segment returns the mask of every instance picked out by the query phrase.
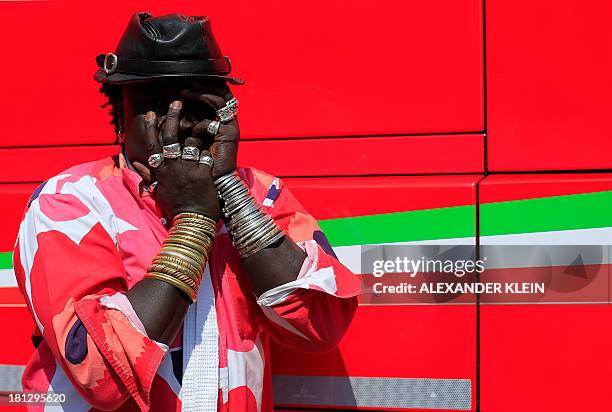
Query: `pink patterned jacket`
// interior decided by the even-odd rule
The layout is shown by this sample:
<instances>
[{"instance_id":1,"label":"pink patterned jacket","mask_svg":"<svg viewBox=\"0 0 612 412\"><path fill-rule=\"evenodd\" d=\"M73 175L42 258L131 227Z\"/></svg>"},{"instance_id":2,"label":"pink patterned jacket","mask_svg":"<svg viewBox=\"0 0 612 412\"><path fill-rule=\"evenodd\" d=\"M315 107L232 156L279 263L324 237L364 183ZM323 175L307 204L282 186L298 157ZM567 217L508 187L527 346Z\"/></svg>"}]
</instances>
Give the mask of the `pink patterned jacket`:
<instances>
[{"instance_id":1,"label":"pink patterned jacket","mask_svg":"<svg viewBox=\"0 0 612 412\"><path fill-rule=\"evenodd\" d=\"M14 266L19 286L37 326L32 339L38 344L23 374L24 391L66 394L66 400L57 411L122 410L181 411L180 393L182 374L181 334L170 348L149 338L124 293L144 277L147 267L158 252L169 228L152 196L143 189L140 175L128 167L122 154L73 167L43 183L32 195L24 214L14 252ZM219 328L219 375L218 410L231 412L272 411L271 371L268 350L269 336L285 345L305 351L323 351L334 347L347 329L357 304L355 296L361 292L359 279L336 260L316 222L278 179L252 168L239 168L239 173L249 187L254 197L308 256L297 279L273 289L256 298L243 274L239 257L224 226L220 224L209 262ZM44 410L43 404L30 410Z\"/></svg>"}]
</instances>

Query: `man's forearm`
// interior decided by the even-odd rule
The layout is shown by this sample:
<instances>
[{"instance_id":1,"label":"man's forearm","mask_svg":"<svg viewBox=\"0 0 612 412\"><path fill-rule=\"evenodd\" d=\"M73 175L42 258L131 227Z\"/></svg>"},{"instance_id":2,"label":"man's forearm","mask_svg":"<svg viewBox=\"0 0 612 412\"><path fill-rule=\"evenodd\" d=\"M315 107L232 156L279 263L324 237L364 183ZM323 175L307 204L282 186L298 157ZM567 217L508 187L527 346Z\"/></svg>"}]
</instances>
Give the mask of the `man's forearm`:
<instances>
[{"instance_id":1,"label":"man's forearm","mask_svg":"<svg viewBox=\"0 0 612 412\"><path fill-rule=\"evenodd\" d=\"M278 286L292 281L296 279L299 273L303 263L306 258L307 254L286 235L282 239L275 244L270 246L243 260L244 269L257 296L259 296L265 292Z\"/></svg>"},{"instance_id":2,"label":"man's forearm","mask_svg":"<svg viewBox=\"0 0 612 412\"><path fill-rule=\"evenodd\" d=\"M182 292L173 286L155 279L145 278L139 282L126 293L127 297L151 339L170 345L177 335L189 305L185 296ZM279 242L243 260L244 268L255 293L259 296L268 290L296 279L307 254L288 237L284 236Z\"/></svg>"},{"instance_id":3,"label":"man's forearm","mask_svg":"<svg viewBox=\"0 0 612 412\"><path fill-rule=\"evenodd\" d=\"M190 212L181 212L173 217L173 225L159 252L148 268L144 279L137 283L127 294L134 310L151 338L169 345L175 337L181 325L189 304L196 300L203 274L216 233L216 220L201 214Z\"/></svg>"},{"instance_id":4,"label":"man's forearm","mask_svg":"<svg viewBox=\"0 0 612 412\"><path fill-rule=\"evenodd\" d=\"M144 278L125 294L139 318L143 324L149 337L154 340L169 345L173 342L180 328L189 305L185 296L180 290L171 285L156 279Z\"/></svg>"}]
</instances>

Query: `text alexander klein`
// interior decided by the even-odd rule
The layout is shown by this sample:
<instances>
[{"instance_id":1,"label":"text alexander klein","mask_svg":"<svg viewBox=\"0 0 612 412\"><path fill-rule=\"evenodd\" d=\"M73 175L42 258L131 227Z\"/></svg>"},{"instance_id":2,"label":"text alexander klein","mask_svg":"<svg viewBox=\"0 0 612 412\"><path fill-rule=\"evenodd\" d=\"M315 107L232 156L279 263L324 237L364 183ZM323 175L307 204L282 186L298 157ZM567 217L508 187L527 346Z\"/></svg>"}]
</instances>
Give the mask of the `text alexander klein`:
<instances>
[{"instance_id":1,"label":"text alexander klein","mask_svg":"<svg viewBox=\"0 0 612 412\"><path fill-rule=\"evenodd\" d=\"M474 282L460 283L434 282L422 283L418 285L403 282L393 285L389 285L378 282L373 285L373 292L377 294L386 293L402 293L411 294L415 293L436 294L465 294L469 293L490 294L542 294L545 290L545 284L542 282Z\"/></svg>"}]
</instances>

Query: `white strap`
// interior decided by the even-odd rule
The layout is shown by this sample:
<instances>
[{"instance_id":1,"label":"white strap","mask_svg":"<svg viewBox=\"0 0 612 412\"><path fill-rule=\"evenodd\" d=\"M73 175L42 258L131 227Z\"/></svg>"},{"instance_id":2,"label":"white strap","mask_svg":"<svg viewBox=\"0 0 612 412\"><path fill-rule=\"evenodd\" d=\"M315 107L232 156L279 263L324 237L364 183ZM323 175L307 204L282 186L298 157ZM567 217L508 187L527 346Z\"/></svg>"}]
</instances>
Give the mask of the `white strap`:
<instances>
[{"instance_id":1,"label":"white strap","mask_svg":"<svg viewBox=\"0 0 612 412\"><path fill-rule=\"evenodd\" d=\"M182 404L182 410L188 412L217 412L217 402L219 387L219 350L218 346L219 336L216 314L214 292L210 275L208 264L205 269L198 293L198 300L190 306L186 315L183 328L183 363L184 371L181 390L179 394Z\"/></svg>"}]
</instances>

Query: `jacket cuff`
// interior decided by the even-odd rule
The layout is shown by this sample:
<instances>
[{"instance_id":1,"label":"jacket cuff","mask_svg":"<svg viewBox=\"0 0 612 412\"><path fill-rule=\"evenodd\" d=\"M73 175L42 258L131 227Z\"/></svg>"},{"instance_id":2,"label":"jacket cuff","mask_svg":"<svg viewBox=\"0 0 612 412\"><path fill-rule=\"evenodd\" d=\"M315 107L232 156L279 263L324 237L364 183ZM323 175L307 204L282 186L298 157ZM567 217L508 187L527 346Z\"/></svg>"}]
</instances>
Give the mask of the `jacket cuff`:
<instances>
[{"instance_id":1,"label":"jacket cuff","mask_svg":"<svg viewBox=\"0 0 612 412\"><path fill-rule=\"evenodd\" d=\"M325 255L320 248L314 239L297 243L307 254L297 278L293 281L278 286L265 292L257 299L257 303L262 306L272 306L284 302L290 294L299 289L307 289L318 290L332 295L337 296L337 288L335 272L332 265L320 264L330 262L321 262L325 259L319 259Z\"/></svg>"},{"instance_id":2,"label":"jacket cuff","mask_svg":"<svg viewBox=\"0 0 612 412\"><path fill-rule=\"evenodd\" d=\"M104 307L117 310L121 312L139 332L150 338L147 333L145 328L140 319L134 310L129 300L125 294L118 292L110 296L104 296L100 298L100 304ZM158 341L150 339L155 343L166 353L169 349L168 345Z\"/></svg>"}]
</instances>

